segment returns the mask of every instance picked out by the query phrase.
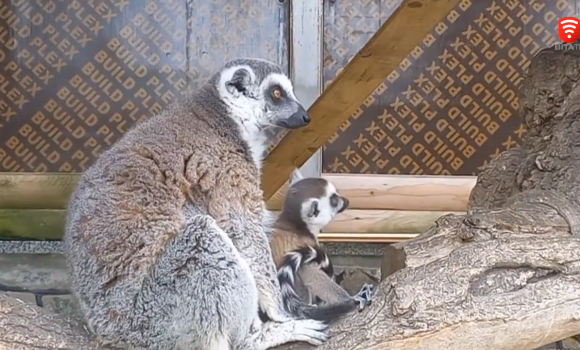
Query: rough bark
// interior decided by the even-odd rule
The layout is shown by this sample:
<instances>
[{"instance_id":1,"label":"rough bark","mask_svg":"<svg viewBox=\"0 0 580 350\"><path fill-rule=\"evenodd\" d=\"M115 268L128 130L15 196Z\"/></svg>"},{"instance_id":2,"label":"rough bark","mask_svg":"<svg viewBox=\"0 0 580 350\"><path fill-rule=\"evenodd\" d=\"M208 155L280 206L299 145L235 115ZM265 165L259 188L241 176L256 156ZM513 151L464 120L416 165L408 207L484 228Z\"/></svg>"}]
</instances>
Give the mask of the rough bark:
<instances>
[{"instance_id":1,"label":"rough bark","mask_svg":"<svg viewBox=\"0 0 580 350\"><path fill-rule=\"evenodd\" d=\"M47 310L14 298L0 294L0 350L95 350L99 348L79 321L62 317Z\"/></svg>"},{"instance_id":2,"label":"rough bark","mask_svg":"<svg viewBox=\"0 0 580 350\"><path fill-rule=\"evenodd\" d=\"M431 349L530 350L580 333L580 239L580 204L578 200L580 163L580 51L557 51L552 48L541 51L532 61L520 95L521 115L528 130L522 146L505 152L482 172L470 198L467 215L447 215L438 219L435 225L417 238L386 247L382 270L383 275L373 304L364 311L346 318L332 327L330 341L318 349ZM66 349L91 347L88 336L79 336L53 316L23 308L16 310L12 303L0 298L0 326L9 325L10 332L0 333L0 349L9 341L32 341L36 338L38 346L21 347L17 349ZM52 327L58 340L51 345L42 344ZM278 349L311 349L307 344L291 344Z\"/></svg>"}]
</instances>

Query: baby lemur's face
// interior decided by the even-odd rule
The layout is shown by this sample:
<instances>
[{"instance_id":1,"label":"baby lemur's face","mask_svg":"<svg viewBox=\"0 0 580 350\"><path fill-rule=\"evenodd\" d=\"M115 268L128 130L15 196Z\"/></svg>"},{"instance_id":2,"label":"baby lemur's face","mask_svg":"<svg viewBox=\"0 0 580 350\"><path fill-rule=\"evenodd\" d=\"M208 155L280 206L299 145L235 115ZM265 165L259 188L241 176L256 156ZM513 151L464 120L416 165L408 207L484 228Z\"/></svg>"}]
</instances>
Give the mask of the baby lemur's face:
<instances>
[{"instance_id":1,"label":"baby lemur's face","mask_svg":"<svg viewBox=\"0 0 580 350\"><path fill-rule=\"evenodd\" d=\"M340 195L333 184L324 179L320 179L323 186L320 191L321 196L308 198L302 205L301 215L304 222L310 227L314 227L319 230L331 222L335 215L344 211L348 207L349 203L348 199ZM301 181L309 180L307 178Z\"/></svg>"},{"instance_id":2,"label":"baby lemur's face","mask_svg":"<svg viewBox=\"0 0 580 350\"><path fill-rule=\"evenodd\" d=\"M330 182L322 178L302 178L299 172L294 172L291 187L289 188L285 205L291 209L299 211L301 220L305 223L311 232L317 234L324 227L331 222L334 217L348 208L349 202L347 198L339 194L335 186Z\"/></svg>"}]
</instances>

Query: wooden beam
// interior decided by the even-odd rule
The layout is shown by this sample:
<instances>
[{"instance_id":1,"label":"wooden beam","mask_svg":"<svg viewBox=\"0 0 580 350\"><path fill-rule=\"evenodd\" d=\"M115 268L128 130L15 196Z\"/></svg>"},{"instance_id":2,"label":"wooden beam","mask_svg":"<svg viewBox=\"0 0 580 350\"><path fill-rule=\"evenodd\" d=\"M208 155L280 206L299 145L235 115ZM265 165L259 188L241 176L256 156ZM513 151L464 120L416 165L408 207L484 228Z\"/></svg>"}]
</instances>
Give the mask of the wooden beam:
<instances>
[{"instance_id":1,"label":"wooden beam","mask_svg":"<svg viewBox=\"0 0 580 350\"><path fill-rule=\"evenodd\" d=\"M376 243L381 244L402 242L413 238L419 235L421 233L380 233L364 234L356 233L358 234L348 233L321 233L319 236L319 241L326 243Z\"/></svg>"},{"instance_id":2,"label":"wooden beam","mask_svg":"<svg viewBox=\"0 0 580 350\"><path fill-rule=\"evenodd\" d=\"M362 176L353 174L324 174L324 178L333 183L340 192L349 199L351 209L371 209L425 211L466 211L470 194L478 179L474 176L437 176L415 175L366 175Z\"/></svg>"},{"instance_id":3,"label":"wooden beam","mask_svg":"<svg viewBox=\"0 0 580 350\"><path fill-rule=\"evenodd\" d=\"M395 12L386 21L362 49L358 52L337 77L326 89L309 110L313 120L307 127L295 130L286 135L269 154L263 168L263 186L265 201L269 200L288 178L293 170L302 166L336 131L357 109L361 104L423 39L444 16L458 4L460 0L404 0Z\"/></svg>"},{"instance_id":4,"label":"wooden beam","mask_svg":"<svg viewBox=\"0 0 580 350\"><path fill-rule=\"evenodd\" d=\"M347 210L337 215L332 222L323 229L322 232L329 233L353 233L353 235L371 233L419 233L425 231L434 224L437 219L444 215L451 214L463 215L466 212L424 211L400 211L378 210Z\"/></svg>"},{"instance_id":5,"label":"wooden beam","mask_svg":"<svg viewBox=\"0 0 580 350\"><path fill-rule=\"evenodd\" d=\"M69 173L0 173L0 209L64 209L68 202L69 197L77 185L80 175Z\"/></svg>"},{"instance_id":6,"label":"wooden beam","mask_svg":"<svg viewBox=\"0 0 580 350\"><path fill-rule=\"evenodd\" d=\"M12 239L51 240L60 240L64 233L64 225L66 212L63 210L0 210L0 239Z\"/></svg>"},{"instance_id":7,"label":"wooden beam","mask_svg":"<svg viewBox=\"0 0 580 350\"><path fill-rule=\"evenodd\" d=\"M451 176L351 174L326 174L321 176L334 184L340 193L350 200L350 209L402 210L423 211L466 211L470 193L476 182L476 176ZM80 175L67 173L60 174L56 173L0 173L0 209L65 209L69 198L77 183ZM268 210L281 210L287 189L285 184L267 204Z\"/></svg>"},{"instance_id":8,"label":"wooden beam","mask_svg":"<svg viewBox=\"0 0 580 350\"><path fill-rule=\"evenodd\" d=\"M333 183L341 194L350 200L349 209L405 210L420 211L466 211L470 194L476 182L476 176L439 176L417 175L388 175L366 174L334 174L326 173L321 176ZM288 187L286 182L267 203L268 210L281 210Z\"/></svg>"},{"instance_id":9,"label":"wooden beam","mask_svg":"<svg viewBox=\"0 0 580 350\"><path fill-rule=\"evenodd\" d=\"M439 217L448 214L463 214L466 212L427 211L400 211L378 210L348 210L339 214L330 224L324 228L322 239L328 241L334 237L342 241L361 242L373 242L379 240L391 240L401 235L414 234L420 233L432 226ZM0 239L17 238L46 240L47 239L57 240L63 238L66 210L38 209L21 210L3 209L0 213ZM272 212L275 218L279 211Z\"/></svg>"},{"instance_id":10,"label":"wooden beam","mask_svg":"<svg viewBox=\"0 0 580 350\"><path fill-rule=\"evenodd\" d=\"M380 210L366 210L349 209L337 215L332 222L323 229L321 233L328 234L334 234L351 235L349 239L359 240L363 237L379 234L413 234L422 232L426 230L434 224L436 220L442 216L449 214L463 215L466 211L402 211ZM280 211L272 211L273 217L277 217Z\"/></svg>"}]
</instances>

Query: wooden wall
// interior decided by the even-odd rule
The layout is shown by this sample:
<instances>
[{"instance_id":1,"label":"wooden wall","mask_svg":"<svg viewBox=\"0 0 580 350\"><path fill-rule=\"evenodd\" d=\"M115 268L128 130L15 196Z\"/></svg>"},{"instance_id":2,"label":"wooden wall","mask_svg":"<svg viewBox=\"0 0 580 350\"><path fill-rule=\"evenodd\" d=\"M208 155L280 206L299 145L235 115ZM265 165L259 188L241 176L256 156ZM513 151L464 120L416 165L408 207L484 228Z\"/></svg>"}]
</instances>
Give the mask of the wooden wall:
<instances>
[{"instance_id":1,"label":"wooden wall","mask_svg":"<svg viewBox=\"0 0 580 350\"><path fill-rule=\"evenodd\" d=\"M239 56L261 56L278 62L289 69L289 17L290 1L244 0L237 5L225 0L164 0L160 1L106 0L102 2L14 0L0 4L0 117L0 172L80 172L137 120L148 116L181 94L196 87L227 59ZM322 171L332 173L428 174L474 175L493 157L521 142L522 130L517 114L519 85L531 57L541 48L557 42L557 18L578 12L580 0L463 0L377 88L324 147ZM401 0L324 0L324 84L328 85L356 53L400 5ZM283 134L272 135L271 148Z\"/></svg>"},{"instance_id":2,"label":"wooden wall","mask_svg":"<svg viewBox=\"0 0 580 350\"><path fill-rule=\"evenodd\" d=\"M276 61L288 70L289 1L243 0L235 2L224 0L150 0L56 1L13 0L0 3L0 172L80 172L93 162L99 153L117 140L123 132L137 121L157 111L181 94L197 87L226 60L241 56L257 56ZM271 145L275 144L281 134L272 135Z\"/></svg>"}]
</instances>

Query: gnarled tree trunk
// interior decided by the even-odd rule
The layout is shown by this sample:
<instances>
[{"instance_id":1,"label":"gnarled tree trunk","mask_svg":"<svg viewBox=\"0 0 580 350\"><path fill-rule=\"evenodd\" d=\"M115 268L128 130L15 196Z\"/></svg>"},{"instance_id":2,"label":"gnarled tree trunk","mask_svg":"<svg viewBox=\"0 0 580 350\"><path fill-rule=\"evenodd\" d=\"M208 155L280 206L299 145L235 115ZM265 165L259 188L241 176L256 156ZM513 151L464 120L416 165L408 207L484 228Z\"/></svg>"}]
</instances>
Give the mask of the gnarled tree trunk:
<instances>
[{"instance_id":1,"label":"gnarled tree trunk","mask_svg":"<svg viewBox=\"0 0 580 350\"><path fill-rule=\"evenodd\" d=\"M100 349L85 329L81 323L76 320L65 318L30 303L0 294L0 350L95 350Z\"/></svg>"},{"instance_id":2,"label":"gnarled tree trunk","mask_svg":"<svg viewBox=\"0 0 580 350\"><path fill-rule=\"evenodd\" d=\"M332 327L332 340L318 349L431 349L530 350L580 333L580 208L579 197L580 185L580 52L550 49L541 50L531 63L520 100L522 116L528 129L523 145L505 152L483 171L471 195L468 214L463 216L449 215L441 217L432 228L415 239L390 246L385 251L382 281L377 290L373 304L363 311L345 319ZM0 297L0 349L90 349L94 345L85 334L45 311ZM292 344L279 349L311 349L308 344ZM45 335L53 331L56 336L49 339Z\"/></svg>"}]
</instances>

